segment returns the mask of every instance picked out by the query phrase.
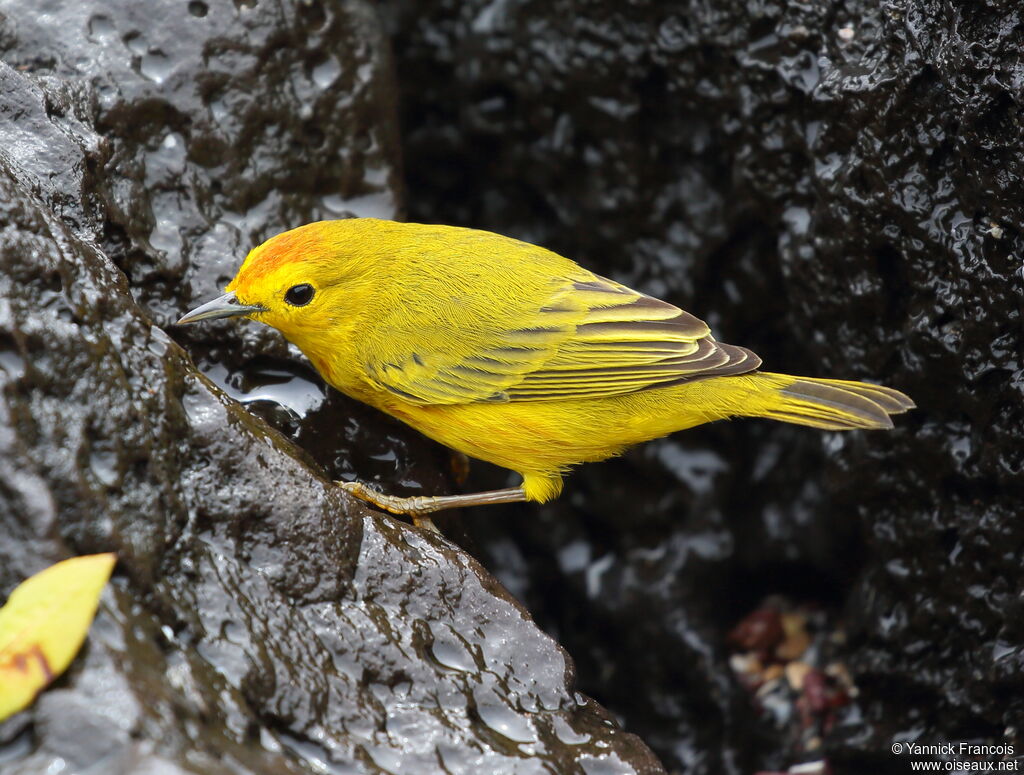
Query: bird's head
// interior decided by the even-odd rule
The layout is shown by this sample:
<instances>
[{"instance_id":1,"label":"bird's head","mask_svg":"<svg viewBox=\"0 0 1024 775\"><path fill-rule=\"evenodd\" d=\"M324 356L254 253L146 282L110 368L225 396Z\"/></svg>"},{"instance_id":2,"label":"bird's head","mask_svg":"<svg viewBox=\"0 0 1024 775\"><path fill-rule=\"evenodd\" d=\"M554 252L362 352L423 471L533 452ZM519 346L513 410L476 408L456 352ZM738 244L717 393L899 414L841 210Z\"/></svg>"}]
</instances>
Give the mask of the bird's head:
<instances>
[{"instance_id":1,"label":"bird's head","mask_svg":"<svg viewBox=\"0 0 1024 775\"><path fill-rule=\"evenodd\" d=\"M365 247L373 226L368 218L312 223L277 235L250 251L234 279L227 285L225 294L189 312L177 321L178 325L219 318L248 317L276 328L301 347L311 338L320 337L357 307L373 272Z\"/></svg>"}]
</instances>

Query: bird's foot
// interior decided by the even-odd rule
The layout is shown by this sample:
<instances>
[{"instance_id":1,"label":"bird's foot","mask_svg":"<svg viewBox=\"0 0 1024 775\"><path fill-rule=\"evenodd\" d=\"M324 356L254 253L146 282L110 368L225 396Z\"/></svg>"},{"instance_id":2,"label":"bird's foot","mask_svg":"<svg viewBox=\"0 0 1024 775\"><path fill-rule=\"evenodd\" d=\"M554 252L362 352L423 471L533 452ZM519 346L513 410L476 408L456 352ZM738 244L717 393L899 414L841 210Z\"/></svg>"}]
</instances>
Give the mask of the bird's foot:
<instances>
[{"instance_id":1,"label":"bird's foot","mask_svg":"<svg viewBox=\"0 0 1024 775\"><path fill-rule=\"evenodd\" d=\"M428 515L437 511L454 508L505 503L521 502L527 500L524 488L520 487L462 495L444 496L424 496L402 497L385 494L359 481L338 481L337 484L348 493L393 514L412 516L415 525L437 530Z\"/></svg>"},{"instance_id":2,"label":"bird's foot","mask_svg":"<svg viewBox=\"0 0 1024 775\"><path fill-rule=\"evenodd\" d=\"M383 493L359 481L337 481L336 484L351 495L395 515L406 515L412 518L414 525L436 532L440 532L428 515L438 508L431 505L433 498L429 496L400 497Z\"/></svg>"}]
</instances>

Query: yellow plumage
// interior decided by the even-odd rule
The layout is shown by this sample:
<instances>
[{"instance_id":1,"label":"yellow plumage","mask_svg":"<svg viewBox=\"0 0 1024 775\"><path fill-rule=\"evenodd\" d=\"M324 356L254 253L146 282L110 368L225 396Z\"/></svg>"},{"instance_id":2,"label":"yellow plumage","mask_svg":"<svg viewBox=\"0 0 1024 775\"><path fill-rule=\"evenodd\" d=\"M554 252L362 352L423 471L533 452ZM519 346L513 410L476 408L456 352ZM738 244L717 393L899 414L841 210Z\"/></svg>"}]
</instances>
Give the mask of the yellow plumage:
<instances>
[{"instance_id":1,"label":"yellow plumage","mask_svg":"<svg viewBox=\"0 0 1024 775\"><path fill-rule=\"evenodd\" d=\"M737 416L763 417L831 430L892 427L889 415L912 408L912 401L897 390L863 383L803 378L757 371L761 360L747 349L717 342L702 321L676 307L596 275L552 251L491 233L452 227L355 219L310 224L275 237L252 251L227 289L250 317L276 327L305 353L332 386L396 417L445 445L523 474L525 498L544 502L560 493L562 473L575 464L607 458L637 443L706 422ZM188 315L183 321L221 315Z\"/></svg>"}]
</instances>

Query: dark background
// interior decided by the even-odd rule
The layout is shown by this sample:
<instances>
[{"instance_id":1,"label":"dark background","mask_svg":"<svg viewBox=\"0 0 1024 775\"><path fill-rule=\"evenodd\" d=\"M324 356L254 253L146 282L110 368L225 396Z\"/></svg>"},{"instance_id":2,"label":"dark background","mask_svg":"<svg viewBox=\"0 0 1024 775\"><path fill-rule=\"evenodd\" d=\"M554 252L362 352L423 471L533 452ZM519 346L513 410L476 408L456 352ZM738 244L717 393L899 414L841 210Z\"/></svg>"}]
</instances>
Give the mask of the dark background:
<instances>
[{"instance_id":1,"label":"dark background","mask_svg":"<svg viewBox=\"0 0 1024 775\"><path fill-rule=\"evenodd\" d=\"M474 511L464 522L490 567L576 658L582 686L653 746L668 764L694 772L752 771L794 743L796 719L777 724L752 709L726 668L725 632L771 593L818 611L847 638L832 656L851 669L861 693L823 739L835 772L905 771L889 750L892 739L1015 741L1021 717L1022 390L1021 333L1021 16L1015 3L557 2L414 2L384 4L397 57L408 219L485 228L546 245L599 272L676 303L710 321L719 338L751 347L773 371L880 381L907 391L920 406L888 433L831 434L749 420L697 429L575 473L557 504ZM500 475L479 473L471 485L500 484Z\"/></svg>"}]
</instances>

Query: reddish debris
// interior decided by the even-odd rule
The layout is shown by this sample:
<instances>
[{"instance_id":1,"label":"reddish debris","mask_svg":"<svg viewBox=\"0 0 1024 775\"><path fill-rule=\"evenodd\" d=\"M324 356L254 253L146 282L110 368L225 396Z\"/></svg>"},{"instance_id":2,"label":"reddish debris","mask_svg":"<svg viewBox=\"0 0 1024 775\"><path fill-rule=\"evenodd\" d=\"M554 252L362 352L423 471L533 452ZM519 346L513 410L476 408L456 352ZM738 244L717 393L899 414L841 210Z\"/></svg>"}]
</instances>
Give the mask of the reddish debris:
<instances>
[{"instance_id":1,"label":"reddish debris","mask_svg":"<svg viewBox=\"0 0 1024 775\"><path fill-rule=\"evenodd\" d=\"M783 640L785 633L779 611L771 608L766 608L753 611L737 624L728 635L728 641L739 650L747 651L770 652Z\"/></svg>"}]
</instances>

